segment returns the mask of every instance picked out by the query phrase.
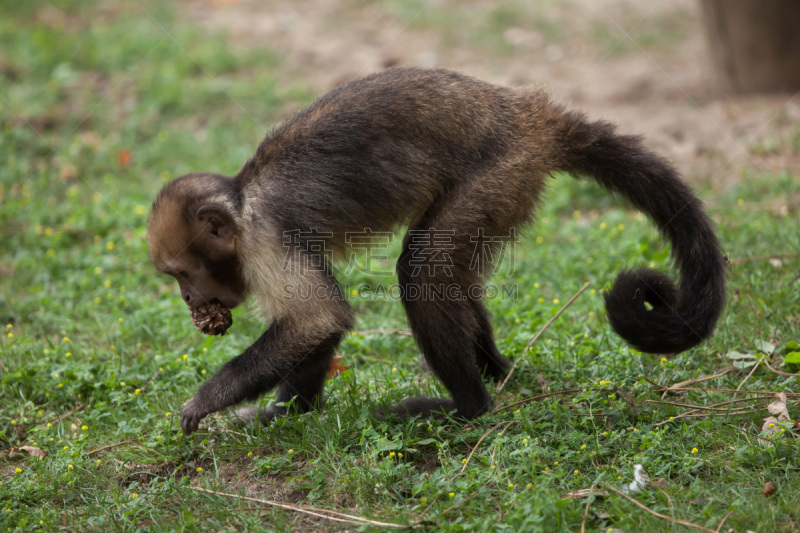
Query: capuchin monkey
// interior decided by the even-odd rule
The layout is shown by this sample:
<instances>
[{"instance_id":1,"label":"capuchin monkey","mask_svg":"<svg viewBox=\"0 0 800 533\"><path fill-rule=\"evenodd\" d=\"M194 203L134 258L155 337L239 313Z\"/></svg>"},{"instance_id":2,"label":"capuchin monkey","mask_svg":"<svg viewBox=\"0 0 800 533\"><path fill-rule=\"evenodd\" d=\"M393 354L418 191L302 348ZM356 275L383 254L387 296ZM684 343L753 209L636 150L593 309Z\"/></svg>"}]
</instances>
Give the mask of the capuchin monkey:
<instances>
[{"instance_id":1,"label":"capuchin monkey","mask_svg":"<svg viewBox=\"0 0 800 533\"><path fill-rule=\"evenodd\" d=\"M473 288L482 284L485 270L475 266L476 241L495 250L518 227L530 222L548 177L556 171L592 179L648 216L670 243L681 279L676 283L654 270L622 271L604 300L611 327L635 349L656 354L683 352L710 336L723 308L725 261L712 225L699 200L668 162L646 149L638 137L617 134L613 125L555 105L542 92L499 87L445 69L395 68L343 85L315 101L266 137L235 177L195 172L168 183L154 201L148 223L149 254L156 269L177 278L184 301L192 310L212 302L233 309L251 292L270 327L247 349L224 365L182 408L182 430L192 434L205 416L279 388L275 405L237 411L239 421L264 423L289 411L304 412L321 405L323 386L336 347L353 324L353 314L334 275L329 250L344 254L348 249L348 235L408 228L396 268L405 311L417 342L430 368L449 391L451 399L417 397L387 409L401 415L476 417L487 412L492 403L482 377L503 378L510 364L495 346L487 310ZM446 285L446 294L429 291L433 297L410 297Z\"/></svg>"}]
</instances>

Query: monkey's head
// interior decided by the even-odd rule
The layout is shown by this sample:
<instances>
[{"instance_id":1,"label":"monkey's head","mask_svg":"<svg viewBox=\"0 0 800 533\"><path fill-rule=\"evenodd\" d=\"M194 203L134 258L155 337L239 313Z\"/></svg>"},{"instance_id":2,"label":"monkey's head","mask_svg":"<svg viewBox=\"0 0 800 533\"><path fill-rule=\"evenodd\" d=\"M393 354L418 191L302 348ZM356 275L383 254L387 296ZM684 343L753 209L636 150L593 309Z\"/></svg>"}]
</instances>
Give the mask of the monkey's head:
<instances>
[{"instance_id":1,"label":"monkey's head","mask_svg":"<svg viewBox=\"0 0 800 533\"><path fill-rule=\"evenodd\" d=\"M246 298L246 287L241 274L241 266L237 251L237 242L240 232L235 204L235 191L231 179L213 174L190 174L179 178L165 186L154 201L148 221L148 245L151 261L156 269L175 278L179 285L183 299L190 309L217 301L228 308L234 308Z\"/></svg>"}]
</instances>

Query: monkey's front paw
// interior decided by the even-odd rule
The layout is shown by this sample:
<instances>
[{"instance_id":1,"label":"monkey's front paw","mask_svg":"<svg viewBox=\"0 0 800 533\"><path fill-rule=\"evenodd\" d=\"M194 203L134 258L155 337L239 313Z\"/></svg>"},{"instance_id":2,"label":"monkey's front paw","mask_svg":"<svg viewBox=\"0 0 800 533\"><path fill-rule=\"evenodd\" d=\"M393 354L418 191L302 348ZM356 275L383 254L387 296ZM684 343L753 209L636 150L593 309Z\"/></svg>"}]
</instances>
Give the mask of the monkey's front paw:
<instances>
[{"instance_id":1,"label":"monkey's front paw","mask_svg":"<svg viewBox=\"0 0 800 533\"><path fill-rule=\"evenodd\" d=\"M204 418L209 412L201 406L200 402L194 397L183 406L181 413L181 427L185 435L188 435L196 431L198 428L200 420Z\"/></svg>"}]
</instances>

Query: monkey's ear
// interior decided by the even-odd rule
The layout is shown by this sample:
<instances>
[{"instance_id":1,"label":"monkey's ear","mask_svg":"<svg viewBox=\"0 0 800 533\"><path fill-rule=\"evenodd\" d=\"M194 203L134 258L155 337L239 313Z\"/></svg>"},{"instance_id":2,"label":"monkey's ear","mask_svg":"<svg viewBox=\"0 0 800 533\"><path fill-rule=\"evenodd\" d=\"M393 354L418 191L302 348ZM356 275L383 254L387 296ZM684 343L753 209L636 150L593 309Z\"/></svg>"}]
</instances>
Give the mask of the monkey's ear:
<instances>
[{"instance_id":1,"label":"monkey's ear","mask_svg":"<svg viewBox=\"0 0 800 533\"><path fill-rule=\"evenodd\" d=\"M224 207L217 205L204 205L199 208L196 213L196 219L200 222L206 223L210 233L215 236L226 239L230 239L234 237L236 233L236 227L233 216Z\"/></svg>"}]
</instances>

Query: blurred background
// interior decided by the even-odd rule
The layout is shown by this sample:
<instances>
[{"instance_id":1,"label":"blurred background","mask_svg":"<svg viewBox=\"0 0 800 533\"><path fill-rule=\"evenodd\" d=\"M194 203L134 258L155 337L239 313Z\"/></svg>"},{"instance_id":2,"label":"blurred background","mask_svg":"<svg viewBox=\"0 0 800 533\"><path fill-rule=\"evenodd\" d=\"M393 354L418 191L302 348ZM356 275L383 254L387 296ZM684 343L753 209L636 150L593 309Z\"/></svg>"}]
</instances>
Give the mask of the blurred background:
<instances>
[{"instance_id":1,"label":"blurred background","mask_svg":"<svg viewBox=\"0 0 800 533\"><path fill-rule=\"evenodd\" d=\"M145 108L159 107L159 98L172 98L183 119L207 105L230 107L228 130L256 126L257 136L316 96L343 82L392 65L446 66L501 84L538 86L549 90L556 99L619 123L624 130L645 134L650 145L671 158L692 179L720 185L739 178L744 169L787 170L798 165L800 103L792 95L798 89L800 37L794 37L800 10L789 2L686 0L655 2L644 0L287 0L130 1L55 0L1 3L4 35L0 57L1 101L8 124L45 134L68 116L78 118L77 132L92 134L91 114L110 116L121 130ZM789 83L784 86L757 68L772 57ZM191 90L203 81L212 83L219 98L201 100ZM774 96L731 97L739 89L768 92L785 89ZM731 81L725 72L739 52L739 81ZM201 27L208 37L186 37ZM772 35L780 40L773 48L764 45ZM758 13L775 13L771 19L759 21ZM761 48L760 53L743 54L742 48ZM235 82L250 77L249 90ZM55 152L63 156L64 138ZM197 133L204 124L190 124Z\"/></svg>"},{"instance_id":2,"label":"blurred background","mask_svg":"<svg viewBox=\"0 0 800 533\"><path fill-rule=\"evenodd\" d=\"M736 179L746 166L780 171L798 167L800 103L792 94L800 88L800 7L781 1L734 0L730 2L686 0L655 2L644 0L337 0L272 1L218 0L208 3L187 2L180 4L184 17L212 30L225 30L234 45L275 51L289 69L281 74L281 85L304 83L315 93L322 93L344 81L394 65L444 66L501 84L542 86L563 102L583 108L590 114L618 122L624 130L645 134L651 146L672 158L692 179L723 183ZM780 94L761 98L751 96L758 92ZM730 97L739 92L750 92L749 97ZM775 65L779 73L769 72L768 65Z\"/></svg>"}]
</instances>

